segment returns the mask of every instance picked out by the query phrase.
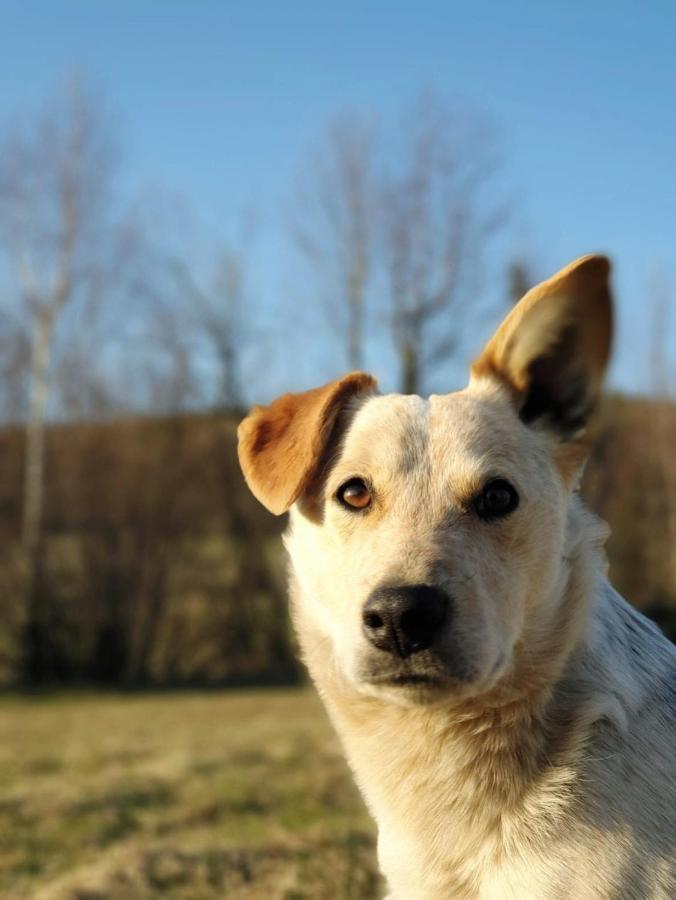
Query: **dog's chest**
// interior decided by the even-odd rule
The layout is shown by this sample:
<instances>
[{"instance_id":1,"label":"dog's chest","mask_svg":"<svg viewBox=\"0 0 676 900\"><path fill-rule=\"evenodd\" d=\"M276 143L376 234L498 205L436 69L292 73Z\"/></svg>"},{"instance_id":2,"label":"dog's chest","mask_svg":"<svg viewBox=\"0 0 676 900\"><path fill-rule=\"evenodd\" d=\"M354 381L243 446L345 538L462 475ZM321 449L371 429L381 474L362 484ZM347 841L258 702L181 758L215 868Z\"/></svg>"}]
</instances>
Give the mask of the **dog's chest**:
<instances>
[{"instance_id":1,"label":"dog's chest","mask_svg":"<svg viewBox=\"0 0 676 900\"><path fill-rule=\"evenodd\" d=\"M535 833L525 834L518 853L513 854L504 847L498 834L473 834L471 829L459 830L450 825L425 829L421 832L402 823L398 827L386 822L379 829L378 852L379 862L391 891L387 900L492 900L521 900L525 897L536 897L540 900L563 900L563 895L552 890L552 872L551 859Z\"/></svg>"},{"instance_id":2,"label":"dog's chest","mask_svg":"<svg viewBox=\"0 0 676 900\"><path fill-rule=\"evenodd\" d=\"M395 900L442 900L470 898L477 900L522 900L526 897L542 900L558 900L586 894L562 894L556 885L571 884L570 874L562 872L571 856L564 850L579 827L575 820L571 770L564 767L539 776L537 789L530 793L521 782L522 773L506 765L501 752L484 753L482 765L466 746L449 741L443 749L437 744L435 753L430 750L431 743L422 742L417 752L404 753L388 754L393 742L379 741L379 753L371 742L345 740L345 744L358 781L377 822L379 831L378 854L380 865Z\"/></svg>"},{"instance_id":3,"label":"dog's chest","mask_svg":"<svg viewBox=\"0 0 676 900\"><path fill-rule=\"evenodd\" d=\"M379 861L389 889L386 900L526 900L571 900L605 900L614 895L609 887L617 881L613 872L608 869L608 848L599 845L599 858L605 861L595 868L588 854L579 855L572 839L553 840L548 846L523 844L517 853L506 856L496 852L494 847L476 848L474 854L465 855L454 852L449 842L444 853L429 853L419 846L406 848L405 842L382 833L379 842ZM646 882L646 893L640 897L663 897L658 893L651 893ZM588 843L593 846L596 842L591 835Z\"/></svg>"}]
</instances>

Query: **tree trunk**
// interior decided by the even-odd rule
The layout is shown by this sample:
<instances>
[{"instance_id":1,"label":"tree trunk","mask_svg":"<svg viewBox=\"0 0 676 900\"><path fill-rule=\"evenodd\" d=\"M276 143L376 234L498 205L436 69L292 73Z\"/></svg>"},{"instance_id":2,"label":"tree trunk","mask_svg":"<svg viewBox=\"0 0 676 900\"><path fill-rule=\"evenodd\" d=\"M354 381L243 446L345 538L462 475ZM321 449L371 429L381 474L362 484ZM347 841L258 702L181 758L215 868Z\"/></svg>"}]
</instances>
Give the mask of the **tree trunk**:
<instances>
[{"instance_id":1,"label":"tree trunk","mask_svg":"<svg viewBox=\"0 0 676 900\"><path fill-rule=\"evenodd\" d=\"M51 676L50 613L44 574L44 545L43 522L44 513L45 423L49 384L48 373L53 331L53 317L50 310L42 310L36 316L31 357L30 400L26 437L22 533L27 569L27 608L24 647L24 674L29 681L45 681Z\"/></svg>"},{"instance_id":2,"label":"tree trunk","mask_svg":"<svg viewBox=\"0 0 676 900\"><path fill-rule=\"evenodd\" d=\"M350 369L354 371L361 370L363 365L362 358L362 348L361 344L362 334L362 305L360 297L352 296L349 301L348 314L349 318L348 325L348 360Z\"/></svg>"},{"instance_id":3,"label":"tree trunk","mask_svg":"<svg viewBox=\"0 0 676 900\"><path fill-rule=\"evenodd\" d=\"M30 406L26 432L26 452L23 515L23 542L27 553L32 554L41 541L44 498L44 464L45 420L48 395L48 372L53 330L53 323L51 313L43 312L37 316L32 349L31 366Z\"/></svg>"},{"instance_id":4,"label":"tree trunk","mask_svg":"<svg viewBox=\"0 0 676 900\"><path fill-rule=\"evenodd\" d=\"M420 366L420 351L419 346L415 341L408 340L402 345L400 354L401 362L401 392L404 394L418 394L420 391L420 379L421 375Z\"/></svg>"}]
</instances>

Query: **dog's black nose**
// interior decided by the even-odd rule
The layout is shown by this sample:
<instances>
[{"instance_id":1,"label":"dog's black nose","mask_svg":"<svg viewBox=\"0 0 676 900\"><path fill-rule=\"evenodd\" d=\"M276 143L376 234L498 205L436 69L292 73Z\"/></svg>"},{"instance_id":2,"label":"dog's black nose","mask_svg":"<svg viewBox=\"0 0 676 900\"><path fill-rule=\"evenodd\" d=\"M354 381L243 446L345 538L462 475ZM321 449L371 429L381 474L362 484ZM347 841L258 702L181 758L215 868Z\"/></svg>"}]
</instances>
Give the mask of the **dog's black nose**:
<instances>
[{"instance_id":1,"label":"dog's black nose","mask_svg":"<svg viewBox=\"0 0 676 900\"><path fill-rule=\"evenodd\" d=\"M426 585L407 585L403 586L378 589L371 594L363 609L362 618L364 631L369 641L377 648L404 658L430 647L437 633L446 619L450 605L448 595L440 589Z\"/></svg>"}]
</instances>

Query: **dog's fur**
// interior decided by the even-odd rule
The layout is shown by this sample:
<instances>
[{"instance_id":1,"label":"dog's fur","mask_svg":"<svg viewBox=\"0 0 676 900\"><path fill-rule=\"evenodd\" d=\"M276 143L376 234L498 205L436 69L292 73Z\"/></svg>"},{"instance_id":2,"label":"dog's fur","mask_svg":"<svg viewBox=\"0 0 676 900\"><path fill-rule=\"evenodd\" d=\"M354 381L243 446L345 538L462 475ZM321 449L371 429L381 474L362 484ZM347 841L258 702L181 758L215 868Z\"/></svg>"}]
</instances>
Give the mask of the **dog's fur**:
<instances>
[{"instance_id":1,"label":"dog's fur","mask_svg":"<svg viewBox=\"0 0 676 900\"><path fill-rule=\"evenodd\" d=\"M414 900L445 898L536 900L676 898L676 651L655 626L627 605L604 579L604 526L582 507L575 490L588 448L611 339L610 267L604 257L585 257L531 291L510 314L473 366L469 386L459 393L428 398L377 394L374 379L358 372L307 394L289 395L248 415L240 427L240 461L253 493L277 515L291 508L285 543L291 559L292 614L306 662L345 747L349 761L379 829L378 856L393 899ZM452 598L452 614L432 647L402 660L371 646L362 632L362 608L374 588L423 583L435 585ZM472 501L489 478L507 478L520 493L519 507L506 518L483 522ZM335 500L338 487L357 475L372 487L372 502L364 512L347 511Z\"/></svg>"}]
</instances>

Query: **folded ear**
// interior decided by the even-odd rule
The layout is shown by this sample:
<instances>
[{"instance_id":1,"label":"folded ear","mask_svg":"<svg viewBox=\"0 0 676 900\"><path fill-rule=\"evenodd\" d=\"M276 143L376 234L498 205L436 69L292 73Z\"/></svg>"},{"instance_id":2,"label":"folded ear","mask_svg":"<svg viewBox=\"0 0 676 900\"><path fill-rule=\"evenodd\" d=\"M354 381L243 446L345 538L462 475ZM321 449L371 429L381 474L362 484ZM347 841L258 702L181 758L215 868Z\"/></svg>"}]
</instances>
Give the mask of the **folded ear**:
<instances>
[{"instance_id":1,"label":"folded ear","mask_svg":"<svg viewBox=\"0 0 676 900\"><path fill-rule=\"evenodd\" d=\"M579 259L528 292L503 322L472 366L473 378L491 377L498 379L511 390L520 417L526 423L537 422L554 431L563 441L574 441L582 437L597 406L610 351L612 334L612 304L609 283L610 263L604 256L590 255Z\"/></svg>"},{"instance_id":2,"label":"folded ear","mask_svg":"<svg viewBox=\"0 0 676 900\"><path fill-rule=\"evenodd\" d=\"M356 372L321 387L303 393L285 394L268 406L255 407L238 427L238 453L241 467L248 485L255 496L272 513L279 515L287 511L309 485L319 469L332 435L339 414L351 398L361 394L374 392L378 383L373 377L364 373Z\"/></svg>"}]
</instances>

